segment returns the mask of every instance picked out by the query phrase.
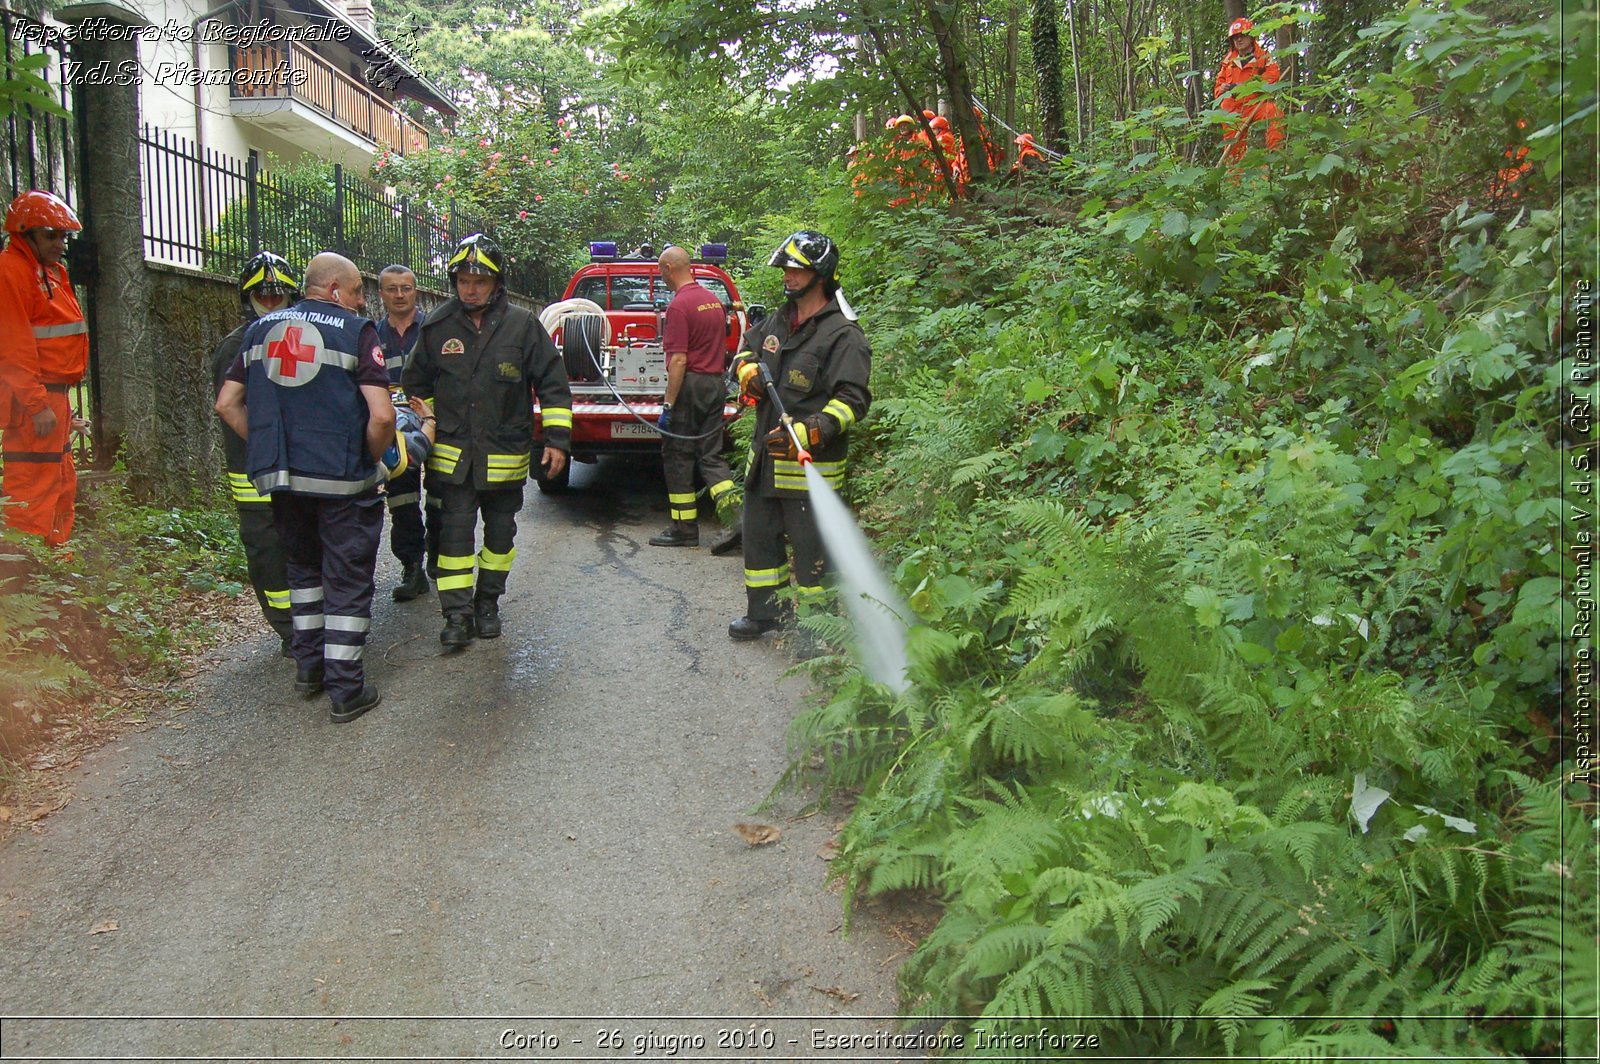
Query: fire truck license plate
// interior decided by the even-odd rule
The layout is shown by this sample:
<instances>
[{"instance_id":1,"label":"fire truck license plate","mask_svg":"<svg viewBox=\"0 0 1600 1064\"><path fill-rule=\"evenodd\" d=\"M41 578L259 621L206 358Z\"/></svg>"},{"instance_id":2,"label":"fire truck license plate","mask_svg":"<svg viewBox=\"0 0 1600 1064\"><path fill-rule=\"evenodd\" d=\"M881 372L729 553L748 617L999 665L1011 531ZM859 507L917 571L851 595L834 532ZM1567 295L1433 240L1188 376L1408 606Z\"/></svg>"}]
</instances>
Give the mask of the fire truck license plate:
<instances>
[{"instance_id":1,"label":"fire truck license plate","mask_svg":"<svg viewBox=\"0 0 1600 1064\"><path fill-rule=\"evenodd\" d=\"M659 438L659 431L653 426L632 421L626 422L614 422L611 426L611 439L640 439Z\"/></svg>"}]
</instances>

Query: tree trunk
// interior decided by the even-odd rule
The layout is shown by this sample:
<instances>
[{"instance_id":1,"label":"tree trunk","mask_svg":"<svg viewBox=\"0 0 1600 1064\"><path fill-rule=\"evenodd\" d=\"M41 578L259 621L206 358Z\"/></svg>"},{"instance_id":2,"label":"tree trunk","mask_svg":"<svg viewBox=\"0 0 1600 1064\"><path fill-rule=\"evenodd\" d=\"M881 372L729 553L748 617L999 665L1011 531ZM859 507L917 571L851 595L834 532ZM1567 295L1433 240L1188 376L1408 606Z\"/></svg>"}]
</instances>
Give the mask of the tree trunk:
<instances>
[{"instance_id":1,"label":"tree trunk","mask_svg":"<svg viewBox=\"0 0 1600 1064\"><path fill-rule=\"evenodd\" d=\"M1006 56L1004 79L1006 90L1004 109L1004 119L1007 126L1015 128L1017 123L1016 110L1016 86L1018 78L1018 65L1019 43L1018 25L1020 14L1016 0L1011 0L1007 9Z\"/></svg>"},{"instance_id":2,"label":"tree trunk","mask_svg":"<svg viewBox=\"0 0 1600 1064\"><path fill-rule=\"evenodd\" d=\"M1080 61L1078 41L1078 3L1068 0L1067 9L1067 25L1072 59L1075 106L1076 144L1082 145L1085 135L1085 110L1084 87Z\"/></svg>"},{"instance_id":3,"label":"tree trunk","mask_svg":"<svg viewBox=\"0 0 1600 1064\"><path fill-rule=\"evenodd\" d=\"M1057 15L1053 0L1031 0L1031 37L1040 109L1040 126L1041 140L1046 147L1058 150L1064 146L1065 138Z\"/></svg>"},{"instance_id":4,"label":"tree trunk","mask_svg":"<svg viewBox=\"0 0 1600 1064\"><path fill-rule=\"evenodd\" d=\"M991 173L974 111L972 86L966 63L965 49L958 33L955 15L957 8L932 0L927 7L929 25L935 35L945 90L950 101L951 121L965 150L968 170L974 180L986 180Z\"/></svg>"}]
</instances>

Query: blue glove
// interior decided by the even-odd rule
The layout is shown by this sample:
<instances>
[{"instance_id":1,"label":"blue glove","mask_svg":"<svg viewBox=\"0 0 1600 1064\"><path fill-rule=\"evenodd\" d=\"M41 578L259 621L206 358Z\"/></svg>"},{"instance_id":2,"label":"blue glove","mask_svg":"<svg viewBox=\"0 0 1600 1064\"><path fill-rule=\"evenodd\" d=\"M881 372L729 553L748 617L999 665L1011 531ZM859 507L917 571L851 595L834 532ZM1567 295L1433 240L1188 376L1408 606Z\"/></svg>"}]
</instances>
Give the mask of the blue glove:
<instances>
[{"instance_id":1,"label":"blue glove","mask_svg":"<svg viewBox=\"0 0 1600 1064\"><path fill-rule=\"evenodd\" d=\"M661 412L656 423L658 429L663 432L671 432L671 421L672 409L670 405L663 403Z\"/></svg>"}]
</instances>

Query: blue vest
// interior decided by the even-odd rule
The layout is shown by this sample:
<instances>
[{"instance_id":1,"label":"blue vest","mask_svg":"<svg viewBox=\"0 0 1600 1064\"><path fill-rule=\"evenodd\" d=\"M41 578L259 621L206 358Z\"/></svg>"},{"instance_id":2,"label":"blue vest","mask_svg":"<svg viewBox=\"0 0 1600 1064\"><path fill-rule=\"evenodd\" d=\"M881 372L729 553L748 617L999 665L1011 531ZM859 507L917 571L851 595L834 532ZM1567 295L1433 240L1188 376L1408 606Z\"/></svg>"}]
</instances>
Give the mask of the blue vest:
<instances>
[{"instance_id":1,"label":"blue vest","mask_svg":"<svg viewBox=\"0 0 1600 1064\"><path fill-rule=\"evenodd\" d=\"M246 400L250 430L246 442L246 473L262 495L281 490L300 495L338 498L360 495L384 479L365 444L368 411L356 379L360 335L369 320L333 303L307 299L298 305L264 315L249 327L241 345L247 366Z\"/></svg>"}]
</instances>

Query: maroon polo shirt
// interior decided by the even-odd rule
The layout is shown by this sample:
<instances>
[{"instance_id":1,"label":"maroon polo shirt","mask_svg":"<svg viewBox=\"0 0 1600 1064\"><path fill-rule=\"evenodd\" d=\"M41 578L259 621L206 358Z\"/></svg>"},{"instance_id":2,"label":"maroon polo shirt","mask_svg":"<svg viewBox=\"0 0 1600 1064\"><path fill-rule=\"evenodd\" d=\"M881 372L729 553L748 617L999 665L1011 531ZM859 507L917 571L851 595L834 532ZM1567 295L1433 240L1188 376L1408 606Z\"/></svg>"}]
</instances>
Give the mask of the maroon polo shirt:
<instances>
[{"instance_id":1,"label":"maroon polo shirt","mask_svg":"<svg viewBox=\"0 0 1600 1064\"><path fill-rule=\"evenodd\" d=\"M668 360L675 354L686 353L688 372L720 375L724 371L728 354L726 344L726 310L716 296L697 282L691 281L678 290L667 309L664 329L663 348Z\"/></svg>"}]
</instances>

